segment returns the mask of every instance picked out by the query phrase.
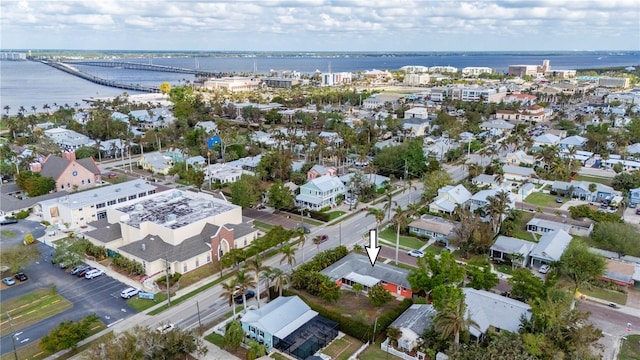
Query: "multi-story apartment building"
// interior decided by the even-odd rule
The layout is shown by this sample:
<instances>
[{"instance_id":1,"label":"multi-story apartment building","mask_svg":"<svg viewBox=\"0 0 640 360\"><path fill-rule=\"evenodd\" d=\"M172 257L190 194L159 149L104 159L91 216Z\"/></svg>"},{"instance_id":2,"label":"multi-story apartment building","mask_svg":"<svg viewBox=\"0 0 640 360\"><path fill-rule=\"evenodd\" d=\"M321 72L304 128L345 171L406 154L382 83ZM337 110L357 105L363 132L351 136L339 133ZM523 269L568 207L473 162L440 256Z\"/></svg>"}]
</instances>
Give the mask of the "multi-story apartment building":
<instances>
[{"instance_id":1,"label":"multi-story apartment building","mask_svg":"<svg viewBox=\"0 0 640 360\"><path fill-rule=\"evenodd\" d=\"M617 88L626 88L630 87L630 78L622 77L600 77L598 80L598 86L602 87Z\"/></svg>"},{"instance_id":2,"label":"multi-story apartment building","mask_svg":"<svg viewBox=\"0 0 640 360\"><path fill-rule=\"evenodd\" d=\"M482 74L489 74L493 73L493 69L488 67L466 67L462 69L462 74L465 76L478 76Z\"/></svg>"},{"instance_id":3,"label":"multi-story apartment building","mask_svg":"<svg viewBox=\"0 0 640 360\"><path fill-rule=\"evenodd\" d=\"M427 73L409 73L405 75L403 83L407 86L420 86L429 84L430 80L430 75Z\"/></svg>"}]
</instances>

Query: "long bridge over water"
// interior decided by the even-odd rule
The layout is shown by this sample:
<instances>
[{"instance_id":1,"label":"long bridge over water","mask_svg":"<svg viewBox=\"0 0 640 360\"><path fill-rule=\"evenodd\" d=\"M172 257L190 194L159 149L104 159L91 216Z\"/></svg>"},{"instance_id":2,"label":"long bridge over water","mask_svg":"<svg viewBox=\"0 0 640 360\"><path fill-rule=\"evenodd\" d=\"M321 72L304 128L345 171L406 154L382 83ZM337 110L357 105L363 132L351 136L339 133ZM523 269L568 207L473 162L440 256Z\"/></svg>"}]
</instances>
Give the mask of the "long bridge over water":
<instances>
[{"instance_id":1,"label":"long bridge over water","mask_svg":"<svg viewBox=\"0 0 640 360\"><path fill-rule=\"evenodd\" d=\"M100 85L118 88L127 90L131 90L143 92L158 93L159 89L155 87L146 86L137 84L123 83L105 79L83 72L69 65L63 63L51 61L43 61L45 60L39 61L54 68Z\"/></svg>"},{"instance_id":2,"label":"long bridge over water","mask_svg":"<svg viewBox=\"0 0 640 360\"><path fill-rule=\"evenodd\" d=\"M191 74L204 77L219 77L223 74L218 73L203 71L195 69L183 68L178 67L161 65L127 62L116 61L94 60L89 61L79 61L67 62L68 64L75 65L80 65L104 67L117 68L131 69L135 70L156 71L178 73Z\"/></svg>"}]
</instances>

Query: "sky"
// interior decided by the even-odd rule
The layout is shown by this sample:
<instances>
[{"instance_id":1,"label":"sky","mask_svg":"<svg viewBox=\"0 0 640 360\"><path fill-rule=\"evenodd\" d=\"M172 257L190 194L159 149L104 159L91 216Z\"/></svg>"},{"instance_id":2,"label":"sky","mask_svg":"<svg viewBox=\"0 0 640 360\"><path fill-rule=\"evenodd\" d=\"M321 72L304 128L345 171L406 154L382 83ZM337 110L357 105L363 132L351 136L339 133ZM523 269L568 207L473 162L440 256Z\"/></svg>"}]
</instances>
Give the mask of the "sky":
<instances>
[{"instance_id":1,"label":"sky","mask_svg":"<svg viewBox=\"0 0 640 360\"><path fill-rule=\"evenodd\" d=\"M581 50L640 50L640 0L456 1L433 0L214 0L0 0L0 49L158 50L183 51L383 51L510 51Z\"/></svg>"}]
</instances>

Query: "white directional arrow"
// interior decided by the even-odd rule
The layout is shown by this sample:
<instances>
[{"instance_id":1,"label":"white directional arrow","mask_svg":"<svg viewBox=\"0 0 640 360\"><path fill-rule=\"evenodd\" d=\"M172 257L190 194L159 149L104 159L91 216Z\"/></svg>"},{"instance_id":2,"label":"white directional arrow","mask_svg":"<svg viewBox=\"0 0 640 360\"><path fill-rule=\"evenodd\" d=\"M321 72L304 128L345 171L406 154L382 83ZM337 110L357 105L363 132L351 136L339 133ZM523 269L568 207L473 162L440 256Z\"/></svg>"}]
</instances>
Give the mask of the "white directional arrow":
<instances>
[{"instance_id":1,"label":"white directional arrow","mask_svg":"<svg viewBox=\"0 0 640 360\"><path fill-rule=\"evenodd\" d=\"M365 247L369 257L372 266L374 266L380 251L380 246L378 246L377 230L373 229L369 229L369 245Z\"/></svg>"}]
</instances>

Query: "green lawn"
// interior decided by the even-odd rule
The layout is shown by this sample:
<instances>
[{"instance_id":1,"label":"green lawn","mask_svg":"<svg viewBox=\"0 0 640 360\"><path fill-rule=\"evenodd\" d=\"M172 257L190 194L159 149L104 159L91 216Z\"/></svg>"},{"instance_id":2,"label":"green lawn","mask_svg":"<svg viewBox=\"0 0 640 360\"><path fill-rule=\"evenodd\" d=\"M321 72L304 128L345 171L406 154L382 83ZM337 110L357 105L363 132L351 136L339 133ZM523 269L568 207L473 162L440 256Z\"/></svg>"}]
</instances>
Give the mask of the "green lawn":
<instances>
[{"instance_id":1,"label":"green lawn","mask_svg":"<svg viewBox=\"0 0 640 360\"><path fill-rule=\"evenodd\" d=\"M233 272L229 272L222 277L208 283L176 299L172 299L171 302L172 305L176 305L218 284L226 280L235 274ZM169 305L165 303L165 304L154 310L148 313L150 315L156 315L169 308ZM158 294L155 296L158 297Z\"/></svg>"},{"instance_id":2,"label":"green lawn","mask_svg":"<svg viewBox=\"0 0 640 360\"><path fill-rule=\"evenodd\" d=\"M501 264L496 264L492 265L494 266L496 270L502 273L511 275L513 271L511 265Z\"/></svg>"},{"instance_id":3,"label":"green lawn","mask_svg":"<svg viewBox=\"0 0 640 360\"><path fill-rule=\"evenodd\" d=\"M579 175L576 177L576 181L585 181L603 184L609 186L611 186L612 180L611 178L599 177L595 176Z\"/></svg>"},{"instance_id":4,"label":"green lawn","mask_svg":"<svg viewBox=\"0 0 640 360\"><path fill-rule=\"evenodd\" d=\"M13 330L17 331L61 312L72 307L72 303L65 299L60 294L52 294L50 289L40 289L24 295L20 297L3 302L2 307L2 313L0 313L0 333L7 334L11 330L7 313L10 313L13 320Z\"/></svg>"},{"instance_id":5,"label":"green lawn","mask_svg":"<svg viewBox=\"0 0 640 360\"><path fill-rule=\"evenodd\" d=\"M359 357L360 360L366 360L395 359L401 359L395 355L389 354L381 349L380 343L376 342L369 346L367 348Z\"/></svg>"},{"instance_id":6,"label":"green lawn","mask_svg":"<svg viewBox=\"0 0 640 360\"><path fill-rule=\"evenodd\" d=\"M423 250L426 253L432 253L436 255L440 254L442 252L443 248L438 246L432 245L430 246L429 246Z\"/></svg>"},{"instance_id":7,"label":"green lawn","mask_svg":"<svg viewBox=\"0 0 640 360\"><path fill-rule=\"evenodd\" d=\"M557 208L563 204L556 203L556 198L559 196L556 196L539 192L534 192L528 196L525 200L526 203L537 206Z\"/></svg>"},{"instance_id":8,"label":"green lawn","mask_svg":"<svg viewBox=\"0 0 640 360\"><path fill-rule=\"evenodd\" d=\"M274 226L270 224L261 221L255 220L254 219L254 223L255 227L265 232L267 232L273 228L274 228Z\"/></svg>"},{"instance_id":9,"label":"green lawn","mask_svg":"<svg viewBox=\"0 0 640 360\"><path fill-rule=\"evenodd\" d=\"M336 219L341 216L345 214L347 212L338 210L336 211L335 211L328 213L329 217L329 221L331 221Z\"/></svg>"},{"instance_id":10,"label":"green lawn","mask_svg":"<svg viewBox=\"0 0 640 360\"><path fill-rule=\"evenodd\" d=\"M580 289L579 291L584 294L604 300L611 302L614 302L621 305L625 305L627 300L627 294L619 292L596 287L592 287L589 289Z\"/></svg>"},{"instance_id":11,"label":"green lawn","mask_svg":"<svg viewBox=\"0 0 640 360\"><path fill-rule=\"evenodd\" d=\"M218 334L219 333L212 332L212 333L204 337L205 339L206 340L213 344L219 346L217 347L223 348L223 340L224 340L223 336Z\"/></svg>"},{"instance_id":12,"label":"green lawn","mask_svg":"<svg viewBox=\"0 0 640 360\"><path fill-rule=\"evenodd\" d=\"M410 249L418 249L427 243L413 236L409 236L401 235L400 238L400 245ZM396 239L396 231L391 228L387 228L380 233L379 237L388 241L395 245Z\"/></svg>"},{"instance_id":13,"label":"green lawn","mask_svg":"<svg viewBox=\"0 0 640 360\"><path fill-rule=\"evenodd\" d=\"M128 305L135 309L136 311L140 312L145 310L156 305L157 304L162 302L166 300L167 296L166 297L166 292L160 292L155 294L155 300L147 299L141 299L137 297L132 298L127 300Z\"/></svg>"},{"instance_id":14,"label":"green lawn","mask_svg":"<svg viewBox=\"0 0 640 360\"><path fill-rule=\"evenodd\" d=\"M321 352L331 357L331 359L342 360L347 360L363 343L349 336L345 335L342 338L336 339Z\"/></svg>"},{"instance_id":15,"label":"green lawn","mask_svg":"<svg viewBox=\"0 0 640 360\"><path fill-rule=\"evenodd\" d=\"M290 359L276 352L274 352L269 356L272 358L278 360L288 360Z\"/></svg>"},{"instance_id":16,"label":"green lawn","mask_svg":"<svg viewBox=\"0 0 640 360\"><path fill-rule=\"evenodd\" d=\"M618 356L618 360L635 360L640 359L640 335L628 335L624 337L621 343L620 351Z\"/></svg>"}]
</instances>

